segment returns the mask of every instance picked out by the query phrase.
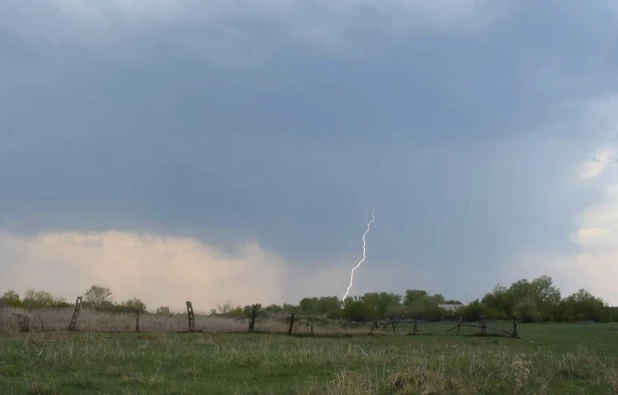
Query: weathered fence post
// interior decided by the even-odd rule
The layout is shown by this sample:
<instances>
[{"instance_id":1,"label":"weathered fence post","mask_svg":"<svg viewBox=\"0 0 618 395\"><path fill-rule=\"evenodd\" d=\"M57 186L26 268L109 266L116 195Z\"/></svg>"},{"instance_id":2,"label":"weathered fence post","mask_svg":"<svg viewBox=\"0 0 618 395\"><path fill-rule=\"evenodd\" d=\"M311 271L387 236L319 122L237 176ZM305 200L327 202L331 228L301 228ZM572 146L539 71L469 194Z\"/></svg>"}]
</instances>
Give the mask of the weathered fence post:
<instances>
[{"instance_id":1,"label":"weathered fence post","mask_svg":"<svg viewBox=\"0 0 618 395\"><path fill-rule=\"evenodd\" d=\"M255 322L255 321L257 314L257 304L253 304L252 307L251 315L249 325L249 332L254 332Z\"/></svg>"},{"instance_id":2,"label":"weathered fence post","mask_svg":"<svg viewBox=\"0 0 618 395\"><path fill-rule=\"evenodd\" d=\"M518 332L517 321L514 315L513 318L513 337L518 337Z\"/></svg>"},{"instance_id":3,"label":"weathered fence post","mask_svg":"<svg viewBox=\"0 0 618 395\"><path fill-rule=\"evenodd\" d=\"M138 332L140 331L140 310L136 309L136 322L135 331Z\"/></svg>"},{"instance_id":4,"label":"weathered fence post","mask_svg":"<svg viewBox=\"0 0 618 395\"><path fill-rule=\"evenodd\" d=\"M195 321L194 312L191 301L186 301L186 306L188 318L188 322L189 332L194 332L195 330Z\"/></svg>"},{"instance_id":5,"label":"weathered fence post","mask_svg":"<svg viewBox=\"0 0 618 395\"><path fill-rule=\"evenodd\" d=\"M377 323L377 304L374 308L372 322L372 324L370 333L372 336L374 332L374 328L376 328L378 324Z\"/></svg>"},{"instance_id":6,"label":"weathered fence post","mask_svg":"<svg viewBox=\"0 0 618 395\"><path fill-rule=\"evenodd\" d=\"M294 313L291 313L290 320L289 328L288 330L288 334L292 334L294 322Z\"/></svg>"},{"instance_id":7,"label":"weathered fence post","mask_svg":"<svg viewBox=\"0 0 618 395\"><path fill-rule=\"evenodd\" d=\"M75 330L78 317L81 310L82 304L82 296L77 296L77 297L73 314L68 328L71 332Z\"/></svg>"},{"instance_id":8,"label":"weathered fence post","mask_svg":"<svg viewBox=\"0 0 618 395\"><path fill-rule=\"evenodd\" d=\"M486 319L484 314L479 318L481 318L480 323L481 335L486 335L487 333Z\"/></svg>"}]
</instances>

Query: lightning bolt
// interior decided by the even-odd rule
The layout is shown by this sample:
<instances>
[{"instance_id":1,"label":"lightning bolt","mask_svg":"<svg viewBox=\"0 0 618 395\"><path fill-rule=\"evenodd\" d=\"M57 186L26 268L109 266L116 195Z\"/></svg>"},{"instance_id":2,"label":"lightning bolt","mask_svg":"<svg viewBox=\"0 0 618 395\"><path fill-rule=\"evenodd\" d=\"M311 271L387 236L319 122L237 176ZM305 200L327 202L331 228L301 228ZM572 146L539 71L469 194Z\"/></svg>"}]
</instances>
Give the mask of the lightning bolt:
<instances>
[{"instance_id":1,"label":"lightning bolt","mask_svg":"<svg viewBox=\"0 0 618 395\"><path fill-rule=\"evenodd\" d=\"M362 237L362 259L358 262L356 266L352 268L350 276L350 282L344 295L341 301L345 301L346 298L353 284L354 276L354 271L361 266L361 264L365 261L366 257L366 237L369 232L371 228L371 224L375 221L374 212L375 214L375 207L374 205L371 215L371 219L367 226L367 228Z\"/></svg>"}]
</instances>

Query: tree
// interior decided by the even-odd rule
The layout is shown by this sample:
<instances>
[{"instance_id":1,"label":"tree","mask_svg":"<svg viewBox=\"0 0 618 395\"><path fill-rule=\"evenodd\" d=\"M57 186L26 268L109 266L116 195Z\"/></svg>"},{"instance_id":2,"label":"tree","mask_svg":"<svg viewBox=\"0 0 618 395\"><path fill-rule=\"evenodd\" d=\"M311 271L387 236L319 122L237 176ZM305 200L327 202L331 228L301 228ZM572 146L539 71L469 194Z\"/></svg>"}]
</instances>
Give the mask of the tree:
<instances>
[{"instance_id":1,"label":"tree","mask_svg":"<svg viewBox=\"0 0 618 395\"><path fill-rule=\"evenodd\" d=\"M19 295L16 291L12 290L7 290L0 298L0 307L3 306L11 307L15 308L21 306L21 300Z\"/></svg>"},{"instance_id":2,"label":"tree","mask_svg":"<svg viewBox=\"0 0 618 395\"><path fill-rule=\"evenodd\" d=\"M475 300L467 305L462 307L458 309L457 314L461 317L463 321L471 322L480 320L482 316L486 314L486 306L479 300Z\"/></svg>"},{"instance_id":3,"label":"tree","mask_svg":"<svg viewBox=\"0 0 618 395\"><path fill-rule=\"evenodd\" d=\"M301 299L299 303L299 307L302 312L308 314L319 314L320 307L319 304L319 299L316 297L312 297L310 298L306 297L302 299Z\"/></svg>"},{"instance_id":4,"label":"tree","mask_svg":"<svg viewBox=\"0 0 618 395\"><path fill-rule=\"evenodd\" d=\"M430 303L437 305L441 304L445 304L445 300L446 301L443 295L441 294L436 294L428 297Z\"/></svg>"},{"instance_id":5,"label":"tree","mask_svg":"<svg viewBox=\"0 0 618 395\"><path fill-rule=\"evenodd\" d=\"M367 293L359 299L364 302L368 305L376 309L377 318L382 319L386 316L387 312L391 311L395 309L401 305L401 296L396 294L390 293L383 292L379 293Z\"/></svg>"},{"instance_id":6,"label":"tree","mask_svg":"<svg viewBox=\"0 0 618 395\"><path fill-rule=\"evenodd\" d=\"M39 291L32 289L28 289L25 294L23 302L24 307L29 308L39 308L60 307L64 307L69 305L64 298L57 297L50 293L51 292L41 290Z\"/></svg>"},{"instance_id":7,"label":"tree","mask_svg":"<svg viewBox=\"0 0 618 395\"><path fill-rule=\"evenodd\" d=\"M357 300L350 298L346 299L342 314L344 318L359 322L370 321L373 317L373 311L374 307L362 300Z\"/></svg>"},{"instance_id":8,"label":"tree","mask_svg":"<svg viewBox=\"0 0 618 395\"><path fill-rule=\"evenodd\" d=\"M112 298L112 293L111 289L100 285L95 284L90 287L84 294L84 298L87 303L93 306L95 311L99 311L102 305L106 302L111 302Z\"/></svg>"},{"instance_id":9,"label":"tree","mask_svg":"<svg viewBox=\"0 0 618 395\"><path fill-rule=\"evenodd\" d=\"M566 321L581 321L588 320L597 322L601 322L610 320L611 309L604 303L602 299L595 297L583 288L574 294L562 300L557 309L561 320Z\"/></svg>"},{"instance_id":10,"label":"tree","mask_svg":"<svg viewBox=\"0 0 618 395\"><path fill-rule=\"evenodd\" d=\"M329 315L335 314L341 310L342 304L341 300L336 296L326 296L324 297L320 297L318 301L318 312L322 315L327 314L331 314Z\"/></svg>"},{"instance_id":11,"label":"tree","mask_svg":"<svg viewBox=\"0 0 618 395\"><path fill-rule=\"evenodd\" d=\"M424 290L406 290L403 303L406 306L411 306L416 303L419 302L425 301L428 295L428 293Z\"/></svg>"},{"instance_id":12,"label":"tree","mask_svg":"<svg viewBox=\"0 0 618 395\"><path fill-rule=\"evenodd\" d=\"M169 307L165 306L161 306L156 310L155 314L158 315L168 316L171 315L171 312Z\"/></svg>"},{"instance_id":13,"label":"tree","mask_svg":"<svg viewBox=\"0 0 618 395\"><path fill-rule=\"evenodd\" d=\"M245 316L245 312L242 306L238 305L237 307L229 311L227 314L230 317L241 318Z\"/></svg>"},{"instance_id":14,"label":"tree","mask_svg":"<svg viewBox=\"0 0 618 395\"><path fill-rule=\"evenodd\" d=\"M531 297L525 297L520 299L514 309L514 316L518 319L524 323L533 323L542 321L542 316L537 307L535 300Z\"/></svg>"},{"instance_id":15,"label":"tree","mask_svg":"<svg viewBox=\"0 0 618 395\"><path fill-rule=\"evenodd\" d=\"M545 275L533 280L531 284L531 295L536 305L543 320L550 320L555 319L556 308L561 300L561 294L559 289L554 286L552 278L548 276Z\"/></svg>"},{"instance_id":16,"label":"tree","mask_svg":"<svg viewBox=\"0 0 618 395\"><path fill-rule=\"evenodd\" d=\"M143 313L147 311L147 307L145 303L139 298L134 297L134 298L125 301L120 305L123 307L123 311L125 309L129 310L138 311L141 313Z\"/></svg>"},{"instance_id":17,"label":"tree","mask_svg":"<svg viewBox=\"0 0 618 395\"><path fill-rule=\"evenodd\" d=\"M224 315L228 313L228 312L232 310L232 303L230 300L226 300L223 305L217 305L217 309L219 310L219 313Z\"/></svg>"}]
</instances>

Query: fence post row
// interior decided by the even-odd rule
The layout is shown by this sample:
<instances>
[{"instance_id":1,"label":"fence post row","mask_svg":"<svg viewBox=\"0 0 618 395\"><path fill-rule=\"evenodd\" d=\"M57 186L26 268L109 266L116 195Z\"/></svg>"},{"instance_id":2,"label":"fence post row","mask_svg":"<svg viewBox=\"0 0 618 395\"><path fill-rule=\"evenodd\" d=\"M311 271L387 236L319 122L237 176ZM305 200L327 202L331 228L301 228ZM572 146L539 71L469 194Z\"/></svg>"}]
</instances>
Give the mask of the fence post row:
<instances>
[{"instance_id":1,"label":"fence post row","mask_svg":"<svg viewBox=\"0 0 618 395\"><path fill-rule=\"evenodd\" d=\"M82 304L82 296L77 296L77 297L74 310L69 326L69 331L73 331L75 330L78 317L81 310Z\"/></svg>"},{"instance_id":2,"label":"fence post row","mask_svg":"<svg viewBox=\"0 0 618 395\"><path fill-rule=\"evenodd\" d=\"M195 321L194 312L191 301L186 301L186 307L187 311L188 321L189 332L194 332L195 330Z\"/></svg>"}]
</instances>

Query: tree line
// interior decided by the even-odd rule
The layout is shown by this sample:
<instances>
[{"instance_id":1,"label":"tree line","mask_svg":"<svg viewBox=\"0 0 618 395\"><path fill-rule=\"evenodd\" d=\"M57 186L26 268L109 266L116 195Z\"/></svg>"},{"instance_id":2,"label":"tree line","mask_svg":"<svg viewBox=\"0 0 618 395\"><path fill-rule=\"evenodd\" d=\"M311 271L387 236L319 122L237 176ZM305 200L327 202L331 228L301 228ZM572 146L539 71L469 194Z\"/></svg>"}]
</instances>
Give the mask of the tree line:
<instances>
[{"instance_id":1,"label":"tree line","mask_svg":"<svg viewBox=\"0 0 618 395\"><path fill-rule=\"evenodd\" d=\"M525 323L590 321L599 322L618 321L618 307L611 307L600 298L583 289L571 295L562 296L560 290L555 286L551 277L543 275L531 281L524 279L514 282L508 287L499 284L490 292L466 305L456 300L448 300L441 294L429 294L426 290L414 289L406 290L403 295L385 292L374 292L348 298L343 302L336 296L305 297L296 305L289 304L264 306L255 304L259 316L283 315L291 313L357 321L368 321L374 318L382 319L394 316L406 316L429 321L453 320L476 321L481 318L505 320L514 318ZM119 313L140 311L147 312L147 305L138 297L119 302L113 301L112 289L99 285L93 285L83 293L83 307L105 312ZM0 307L15 307L28 309L56 307L68 307L73 305L45 291L28 290L22 299L15 291L9 290L0 299ZM234 317L244 317L252 315L253 306L234 306L230 300L211 310L211 315ZM171 314L169 307L161 306L153 313L164 315Z\"/></svg>"},{"instance_id":2,"label":"tree line","mask_svg":"<svg viewBox=\"0 0 618 395\"><path fill-rule=\"evenodd\" d=\"M147 312L147 306L141 299L136 297L118 302L113 301L111 289L100 285L92 285L83 295L83 300L82 307L94 309L94 310L114 313L133 312L138 311L143 313ZM58 308L73 307L75 303L70 303L64 298L58 297L47 291L42 290L28 289L25 293L23 298L14 290L6 291L0 298L0 308L4 307L21 308L28 310L47 308Z\"/></svg>"}]
</instances>

